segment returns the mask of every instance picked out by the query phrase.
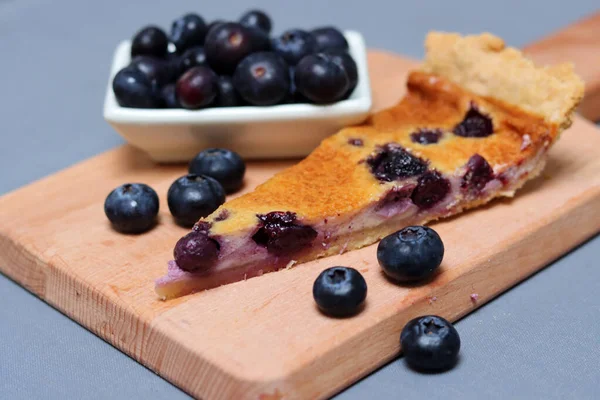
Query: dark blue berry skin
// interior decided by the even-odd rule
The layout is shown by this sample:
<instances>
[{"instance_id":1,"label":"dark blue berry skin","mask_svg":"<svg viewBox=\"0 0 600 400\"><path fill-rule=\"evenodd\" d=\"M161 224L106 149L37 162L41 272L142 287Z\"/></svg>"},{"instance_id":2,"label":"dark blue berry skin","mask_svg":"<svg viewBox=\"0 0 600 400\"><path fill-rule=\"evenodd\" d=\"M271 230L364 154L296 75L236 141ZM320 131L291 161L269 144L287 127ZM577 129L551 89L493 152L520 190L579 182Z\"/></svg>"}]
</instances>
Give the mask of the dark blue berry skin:
<instances>
[{"instance_id":1,"label":"dark blue berry skin","mask_svg":"<svg viewBox=\"0 0 600 400\"><path fill-rule=\"evenodd\" d=\"M195 230L183 237L178 241L174 249L174 258L179 268L189 272L200 272L208 270L216 263L219 253L220 247L217 241L209 237L207 232Z\"/></svg>"},{"instance_id":2,"label":"dark blue berry skin","mask_svg":"<svg viewBox=\"0 0 600 400\"><path fill-rule=\"evenodd\" d=\"M182 108L177 98L175 84L168 84L162 88L161 93L165 107L168 108Z\"/></svg>"},{"instance_id":3,"label":"dark blue berry skin","mask_svg":"<svg viewBox=\"0 0 600 400\"><path fill-rule=\"evenodd\" d=\"M377 258L379 263L386 275L395 280L401 282L412 282L426 279L431 276L437 270L441 263L444 255L444 245L439 235L433 229L423 226L411 226L405 228L386 237L379 243L377 250Z\"/></svg>"},{"instance_id":4,"label":"dark blue berry skin","mask_svg":"<svg viewBox=\"0 0 600 400\"><path fill-rule=\"evenodd\" d=\"M181 53L190 48L196 46L203 46L207 32L207 25L202 17L193 13L189 13L179 18L172 23L170 37L171 42L176 46L177 52Z\"/></svg>"},{"instance_id":5,"label":"dark blue berry skin","mask_svg":"<svg viewBox=\"0 0 600 400\"><path fill-rule=\"evenodd\" d=\"M307 32L299 29L293 29L285 32L280 36L272 40L272 49L281 56L289 65L294 66L303 58L308 55L313 54L317 52L318 46L314 36Z\"/></svg>"},{"instance_id":6,"label":"dark blue berry skin","mask_svg":"<svg viewBox=\"0 0 600 400\"><path fill-rule=\"evenodd\" d=\"M339 50L330 50L325 53L330 54L332 61L333 61L344 68L349 80L349 87L343 98L348 98L352 93L356 87L358 83L358 69L356 63L352 57L347 52Z\"/></svg>"},{"instance_id":7,"label":"dark blue berry skin","mask_svg":"<svg viewBox=\"0 0 600 400\"><path fill-rule=\"evenodd\" d=\"M314 29L311 33L315 38L318 45L318 51L322 52L330 50L336 50L347 51L349 47L348 43L345 38L343 34L337 29L330 26Z\"/></svg>"},{"instance_id":8,"label":"dark blue berry skin","mask_svg":"<svg viewBox=\"0 0 600 400\"><path fill-rule=\"evenodd\" d=\"M160 108L162 105L162 100L150 80L138 69L134 67L126 67L118 72L114 77L112 85L116 99L120 106L134 108Z\"/></svg>"},{"instance_id":9,"label":"dark blue berry skin","mask_svg":"<svg viewBox=\"0 0 600 400\"><path fill-rule=\"evenodd\" d=\"M334 61L330 55L323 53L305 56L298 64L295 69L295 83L297 91L312 102L319 104L323 104L332 103L341 100L347 92L350 86L350 81L344 68L339 64Z\"/></svg>"},{"instance_id":10,"label":"dark blue berry skin","mask_svg":"<svg viewBox=\"0 0 600 400\"><path fill-rule=\"evenodd\" d=\"M243 101L237 92L234 86L232 77L227 76L220 76L217 81L218 89L218 93L213 106L220 107L235 107L243 105Z\"/></svg>"},{"instance_id":11,"label":"dark blue berry skin","mask_svg":"<svg viewBox=\"0 0 600 400\"><path fill-rule=\"evenodd\" d=\"M314 282L313 289L313 296L320 310L327 315L337 317L346 317L356 314L365 300L367 293L367 285L365 280L361 274L355 269L347 267L333 267L323 271Z\"/></svg>"},{"instance_id":12,"label":"dark blue berry skin","mask_svg":"<svg viewBox=\"0 0 600 400\"><path fill-rule=\"evenodd\" d=\"M216 210L219 206L225 202L225 192L221 184L214 179L207 176L189 174L176 180L169 188L167 196L169 209L178 224L185 227L192 227L199 219L207 216Z\"/></svg>"},{"instance_id":13,"label":"dark blue berry skin","mask_svg":"<svg viewBox=\"0 0 600 400\"><path fill-rule=\"evenodd\" d=\"M266 34L270 34L272 27L272 23L270 18L267 14L262 11L258 10L250 10L243 15L240 19L241 24L250 28L258 29L262 31Z\"/></svg>"},{"instance_id":14,"label":"dark blue berry skin","mask_svg":"<svg viewBox=\"0 0 600 400\"><path fill-rule=\"evenodd\" d=\"M215 20L208 24L207 29L207 36L211 29L212 29L216 26L226 22L226 21L218 19L219 20Z\"/></svg>"},{"instance_id":15,"label":"dark blue berry skin","mask_svg":"<svg viewBox=\"0 0 600 400\"><path fill-rule=\"evenodd\" d=\"M229 22L220 24L211 29L207 36L204 48L208 63L215 72L222 75L229 75L233 73L240 62L246 57L252 53L267 50L270 46L268 37L262 32L258 30L246 27L238 23Z\"/></svg>"},{"instance_id":16,"label":"dark blue berry skin","mask_svg":"<svg viewBox=\"0 0 600 400\"><path fill-rule=\"evenodd\" d=\"M205 48L198 46L187 49L181 56L179 60L180 61L179 70L180 74L187 72L190 69L197 66L208 66L204 49Z\"/></svg>"},{"instance_id":17,"label":"dark blue berry skin","mask_svg":"<svg viewBox=\"0 0 600 400\"><path fill-rule=\"evenodd\" d=\"M114 189L107 197L104 204L104 210L106 215L111 222L114 229L123 233L136 234L145 232L152 228L156 223L159 207L159 200L155 191L147 185L138 183L125 184Z\"/></svg>"},{"instance_id":18,"label":"dark blue berry skin","mask_svg":"<svg viewBox=\"0 0 600 400\"><path fill-rule=\"evenodd\" d=\"M155 26L148 26L143 28L138 32L135 35L132 40L131 51L131 56L132 58L139 55L144 55L162 58L167 54L168 40L166 33L161 29Z\"/></svg>"},{"instance_id":19,"label":"dark blue berry skin","mask_svg":"<svg viewBox=\"0 0 600 400\"><path fill-rule=\"evenodd\" d=\"M412 320L406 324L401 333L400 340L403 353L408 364L413 368L420 371L443 371L452 368L457 362L461 344L460 338L458 333L451 323L439 316L423 316Z\"/></svg>"},{"instance_id":20,"label":"dark blue berry skin","mask_svg":"<svg viewBox=\"0 0 600 400\"><path fill-rule=\"evenodd\" d=\"M209 106L214 100L218 94L217 77L212 70L204 66L198 66L190 69L179 78L176 85L176 92L179 102L183 108L190 109L197 109Z\"/></svg>"},{"instance_id":21,"label":"dark blue berry skin","mask_svg":"<svg viewBox=\"0 0 600 400\"><path fill-rule=\"evenodd\" d=\"M170 73L168 64L165 60L147 56L137 56L131 61L130 66L136 68L142 72L155 87L161 87L170 81Z\"/></svg>"},{"instance_id":22,"label":"dark blue berry skin","mask_svg":"<svg viewBox=\"0 0 600 400\"><path fill-rule=\"evenodd\" d=\"M281 57L274 53L270 52L261 52L248 55L238 66L233 77L234 86L242 98L247 102L253 105L260 106L265 106L279 104L288 96L290 88L290 82L289 67Z\"/></svg>"},{"instance_id":23,"label":"dark blue berry skin","mask_svg":"<svg viewBox=\"0 0 600 400\"><path fill-rule=\"evenodd\" d=\"M205 175L213 178L221 184L227 193L235 192L241 188L246 168L244 161L237 153L225 149L211 148L201 152L190 162L189 169L189 173L199 175Z\"/></svg>"}]
</instances>

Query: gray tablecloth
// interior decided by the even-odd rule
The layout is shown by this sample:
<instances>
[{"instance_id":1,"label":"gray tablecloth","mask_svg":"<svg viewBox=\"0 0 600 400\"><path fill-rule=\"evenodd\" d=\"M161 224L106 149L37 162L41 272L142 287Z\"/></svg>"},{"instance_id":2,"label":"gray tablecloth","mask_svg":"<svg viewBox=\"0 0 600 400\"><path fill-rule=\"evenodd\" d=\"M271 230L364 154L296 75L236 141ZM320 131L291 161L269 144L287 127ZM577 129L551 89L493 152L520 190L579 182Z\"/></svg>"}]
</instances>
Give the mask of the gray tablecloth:
<instances>
[{"instance_id":1,"label":"gray tablecloth","mask_svg":"<svg viewBox=\"0 0 600 400\"><path fill-rule=\"evenodd\" d=\"M0 193L4 193L122 143L120 138L103 120L101 111L111 55L118 40L129 37L137 28L149 22L167 26L171 20L186 11L195 10L210 19L218 17L234 18L250 7L266 8L274 18L276 32L289 27L309 27L332 23L344 28L362 30L370 47L386 49L416 57L422 56L422 39L429 29L469 32L491 31L502 36L512 45L522 46L598 8L598 1L458 1L312 0L200 1L154 2L144 1L0 0L0 107L2 144L0 148ZM596 237L538 274L457 323L463 344L460 366L442 375L422 375L411 372L400 358L338 395L340 399L482 398L503 399L511 398L582 399L600 398L600 297L594 293L599 289L600 273L597 260L600 252L600 238ZM0 275L0 399L155 399L176 399L188 397L182 392Z\"/></svg>"}]
</instances>

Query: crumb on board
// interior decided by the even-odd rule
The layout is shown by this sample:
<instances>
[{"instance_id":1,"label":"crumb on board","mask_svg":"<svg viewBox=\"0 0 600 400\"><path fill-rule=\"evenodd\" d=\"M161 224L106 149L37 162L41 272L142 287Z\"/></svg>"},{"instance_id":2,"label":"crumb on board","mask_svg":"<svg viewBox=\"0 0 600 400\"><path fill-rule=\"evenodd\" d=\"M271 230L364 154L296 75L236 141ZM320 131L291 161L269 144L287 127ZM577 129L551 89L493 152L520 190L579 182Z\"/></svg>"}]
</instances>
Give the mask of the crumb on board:
<instances>
[{"instance_id":1,"label":"crumb on board","mask_svg":"<svg viewBox=\"0 0 600 400\"><path fill-rule=\"evenodd\" d=\"M437 297L435 296L431 297L429 300L429 304L432 304L437 301Z\"/></svg>"},{"instance_id":2,"label":"crumb on board","mask_svg":"<svg viewBox=\"0 0 600 400\"><path fill-rule=\"evenodd\" d=\"M470 298L472 302L476 303L478 301L479 295L476 293L474 293L470 295Z\"/></svg>"},{"instance_id":3,"label":"crumb on board","mask_svg":"<svg viewBox=\"0 0 600 400\"><path fill-rule=\"evenodd\" d=\"M289 269L293 267L297 262L296 260L290 260L286 266L285 269Z\"/></svg>"}]
</instances>

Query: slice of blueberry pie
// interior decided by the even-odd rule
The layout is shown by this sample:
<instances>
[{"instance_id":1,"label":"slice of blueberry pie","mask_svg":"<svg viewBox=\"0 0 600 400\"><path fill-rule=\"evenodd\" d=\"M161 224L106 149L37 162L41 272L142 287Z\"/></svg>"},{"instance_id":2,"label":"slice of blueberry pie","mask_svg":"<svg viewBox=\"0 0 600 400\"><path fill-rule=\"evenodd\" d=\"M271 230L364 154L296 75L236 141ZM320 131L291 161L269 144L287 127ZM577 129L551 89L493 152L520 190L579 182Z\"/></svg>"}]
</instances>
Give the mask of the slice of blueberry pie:
<instances>
[{"instance_id":1,"label":"slice of blueberry pie","mask_svg":"<svg viewBox=\"0 0 600 400\"><path fill-rule=\"evenodd\" d=\"M226 203L210 216L198 222L193 231L178 242L167 275L156 281L156 291L161 298L171 298L256 276L292 265L366 246L407 225L421 224L483 204L498 196L512 196L526 181L541 173L549 148L571 123L571 116L583 94L583 83L574 73L570 64L538 69L517 50L505 47L502 40L489 34L462 37L456 34L430 33L426 41L427 57L421 68L411 73L407 82L408 93L396 106L375 114L364 124L347 128L325 140L305 159L295 166L281 172L251 192Z\"/></svg>"}]
</instances>

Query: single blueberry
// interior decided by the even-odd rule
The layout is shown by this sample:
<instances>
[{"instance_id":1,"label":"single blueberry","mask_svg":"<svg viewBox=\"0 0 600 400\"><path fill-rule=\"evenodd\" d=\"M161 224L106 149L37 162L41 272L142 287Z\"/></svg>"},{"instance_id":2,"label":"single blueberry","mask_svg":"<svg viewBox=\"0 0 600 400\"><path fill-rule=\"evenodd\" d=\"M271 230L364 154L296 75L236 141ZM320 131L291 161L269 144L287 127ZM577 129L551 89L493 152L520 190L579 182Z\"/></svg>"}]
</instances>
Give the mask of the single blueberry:
<instances>
[{"instance_id":1,"label":"single blueberry","mask_svg":"<svg viewBox=\"0 0 600 400\"><path fill-rule=\"evenodd\" d=\"M386 237L380 241L377 250L377 259L384 272L392 279L402 282L406 282L422 280L431 276L441 264L444 254L444 245L439 235L432 228L421 226L411 226L405 228Z\"/></svg>"},{"instance_id":2,"label":"single blueberry","mask_svg":"<svg viewBox=\"0 0 600 400\"><path fill-rule=\"evenodd\" d=\"M234 86L233 80L231 77L223 75L219 77L217 81L218 93L214 105L217 107L234 107L243 105L243 101L237 92Z\"/></svg>"},{"instance_id":3,"label":"single blueberry","mask_svg":"<svg viewBox=\"0 0 600 400\"><path fill-rule=\"evenodd\" d=\"M492 168L484 157L478 154L474 154L468 161L466 165L466 171L461 181L461 189L471 192L474 194L479 194L488 182L494 178L494 173Z\"/></svg>"},{"instance_id":4,"label":"single blueberry","mask_svg":"<svg viewBox=\"0 0 600 400\"><path fill-rule=\"evenodd\" d=\"M262 31L266 34L270 34L272 27L272 23L270 17L264 12L260 10L250 10L243 15L240 19L240 23L245 26L252 28L258 29Z\"/></svg>"},{"instance_id":5,"label":"single blueberry","mask_svg":"<svg viewBox=\"0 0 600 400\"><path fill-rule=\"evenodd\" d=\"M182 108L177 97L175 84L168 84L163 87L161 91L162 97L166 108Z\"/></svg>"},{"instance_id":6,"label":"single blueberry","mask_svg":"<svg viewBox=\"0 0 600 400\"><path fill-rule=\"evenodd\" d=\"M238 23L226 22L218 25L211 29L207 36L204 48L209 65L219 74L232 74L242 59L253 53L266 50L270 47L268 38L264 33L258 30L249 28Z\"/></svg>"},{"instance_id":7,"label":"single blueberry","mask_svg":"<svg viewBox=\"0 0 600 400\"><path fill-rule=\"evenodd\" d=\"M173 22L171 28L170 40L175 46L178 52L182 53L189 48L196 46L202 46L204 43L205 37L207 33L207 25L202 17L193 13L184 15Z\"/></svg>"},{"instance_id":8,"label":"single blueberry","mask_svg":"<svg viewBox=\"0 0 600 400\"><path fill-rule=\"evenodd\" d=\"M139 183L134 183L130 184L125 184L114 189L107 197L104 204L104 209L105 213L115 230L124 233L130 233L134 234L148 231L155 225L159 209L159 200L155 191L147 185Z\"/></svg>"},{"instance_id":9,"label":"single blueberry","mask_svg":"<svg viewBox=\"0 0 600 400\"><path fill-rule=\"evenodd\" d=\"M367 292L367 284L363 276L355 269L347 267L333 267L325 270L318 276L313 285L313 296L320 310L325 314L336 317L346 317L356 314L360 309L366 298Z\"/></svg>"},{"instance_id":10,"label":"single blueberry","mask_svg":"<svg viewBox=\"0 0 600 400\"><path fill-rule=\"evenodd\" d=\"M424 145L433 144L437 143L443 135L443 131L440 129L427 129L423 128L411 133L410 137L412 142L417 143Z\"/></svg>"},{"instance_id":11,"label":"single blueberry","mask_svg":"<svg viewBox=\"0 0 600 400\"><path fill-rule=\"evenodd\" d=\"M288 67L283 59L275 53L269 52L261 52L248 55L238 66L233 77L234 86L242 98L247 102L253 105L262 106L274 105L282 102L289 93L290 88L289 71Z\"/></svg>"},{"instance_id":12,"label":"single blueberry","mask_svg":"<svg viewBox=\"0 0 600 400\"><path fill-rule=\"evenodd\" d=\"M166 33L161 29L155 26L146 26L135 34L132 40L131 51L131 56L132 58L139 55L144 55L162 58L167 54L168 40Z\"/></svg>"},{"instance_id":13,"label":"single blueberry","mask_svg":"<svg viewBox=\"0 0 600 400\"><path fill-rule=\"evenodd\" d=\"M174 251L174 258L179 268L189 272L203 272L211 268L217 261L220 248L219 243L214 239L209 237L207 232L195 230L183 237L177 242Z\"/></svg>"},{"instance_id":14,"label":"single blueberry","mask_svg":"<svg viewBox=\"0 0 600 400\"><path fill-rule=\"evenodd\" d=\"M227 193L235 192L241 188L246 168L243 160L237 153L224 149L212 148L203 151L196 155L189 165L189 173L199 175L205 175L213 178L221 184Z\"/></svg>"},{"instance_id":15,"label":"single blueberry","mask_svg":"<svg viewBox=\"0 0 600 400\"><path fill-rule=\"evenodd\" d=\"M417 185L414 190L411 197L413 203L422 209L427 209L432 207L445 198L450 190L450 182L437 171L429 171L419 177Z\"/></svg>"},{"instance_id":16,"label":"single blueberry","mask_svg":"<svg viewBox=\"0 0 600 400\"><path fill-rule=\"evenodd\" d=\"M210 31L210 30L219 25L225 22L227 22L226 21L219 19L217 19L208 24L207 29L207 36Z\"/></svg>"},{"instance_id":17,"label":"single blueberry","mask_svg":"<svg viewBox=\"0 0 600 400\"><path fill-rule=\"evenodd\" d=\"M145 74L138 69L130 66L119 71L115 76L112 83L112 87L117 101L121 107L142 108L160 108L162 105L162 100L156 90L155 87Z\"/></svg>"},{"instance_id":18,"label":"single blueberry","mask_svg":"<svg viewBox=\"0 0 600 400\"><path fill-rule=\"evenodd\" d=\"M303 58L308 55L316 53L318 48L317 43L313 35L303 30L297 29L293 29L284 32L282 35L272 40L272 49L281 56L289 65L294 66Z\"/></svg>"},{"instance_id":19,"label":"single blueberry","mask_svg":"<svg viewBox=\"0 0 600 400\"><path fill-rule=\"evenodd\" d=\"M336 63L342 66L346 73L348 77L349 81L349 87L343 98L347 98L351 96L355 89L358 83L358 68L356 63L350 54L344 51L340 50L329 50L325 52L330 55L332 60Z\"/></svg>"},{"instance_id":20,"label":"single blueberry","mask_svg":"<svg viewBox=\"0 0 600 400\"><path fill-rule=\"evenodd\" d=\"M137 56L131 61L130 66L137 69L142 72L155 87L159 88L166 84L170 79L170 73L168 63L164 60L149 56Z\"/></svg>"},{"instance_id":21,"label":"single blueberry","mask_svg":"<svg viewBox=\"0 0 600 400\"><path fill-rule=\"evenodd\" d=\"M412 368L422 371L441 371L451 369L457 362L461 344L459 334L450 322L443 318L438 316L429 315L416 318L407 323L403 329L400 336L401 348L407 362Z\"/></svg>"},{"instance_id":22,"label":"single blueberry","mask_svg":"<svg viewBox=\"0 0 600 400\"><path fill-rule=\"evenodd\" d=\"M346 94L350 86L350 80L344 68L339 64L334 61L330 55L322 53L305 56L296 66L294 75L297 91L312 102L319 104L333 103L342 99Z\"/></svg>"},{"instance_id":23,"label":"single blueberry","mask_svg":"<svg viewBox=\"0 0 600 400\"><path fill-rule=\"evenodd\" d=\"M486 137L494 133L493 120L488 116L480 112L477 106L473 103L471 103L470 107L463 119L459 124L454 127L453 131L455 135L463 137L472 137L477 138Z\"/></svg>"},{"instance_id":24,"label":"single blueberry","mask_svg":"<svg viewBox=\"0 0 600 400\"><path fill-rule=\"evenodd\" d=\"M259 245L266 247L269 252L278 256L289 256L309 246L316 237L317 233L312 227L298 223L296 214L291 212L272 212L265 215L257 215L260 222L257 230L252 239Z\"/></svg>"},{"instance_id":25,"label":"single blueberry","mask_svg":"<svg viewBox=\"0 0 600 400\"><path fill-rule=\"evenodd\" d=\"M167 198L170 211L178 224L187 227L193 226L199 219L207 216L216 210L219 206L225 202L225 191L219 182L214 179L207 176L189 174L179 178L173 182L169 189Z\"/></svg>"},{"instance_id":26,"label":"single blueberry","mask_svg":"<svg viewBox=\"0 0 600 400\"><path fill-rule=\"evenodd\" d=\"M177 98L182 106L187 109L197 109L209 106L215 99L218 93L217 77L212 70L204 66L198 66L190 69L179 78L176 85Z\"/></svg>"},{"instance_id":27,"label":"single blueberry","mask_svg":"<svg viewBox=\"0 0 600 400\"><path fill-rule=\"evenodd\" d=\"M204 48L200 46L196 46L188 49L184 52L180 58L179 73L185 73L190 69L197 66L208 66L205 53Z\"/></svg>"},{"instance_id":28,"label":"single blueberry","mask_svg":"<svg viewBox=\"0 0 600 400\"><path fill-rule=\"evenodd\" d=\"M380 147L375 154L370 156L367 160L367 163L370 167L372 174L379 180L388 182L404 178L416 176L423 174L427 169L427 163L423 160L413 155L396 143L389 143Z\"/></svg>"},{"instance_id":29,"label":"single blueberry","mask_svg":"<svg viewBox=\"0 0 600 400\"><path fill-rule=\"evenodd\" d=\"M311 32L315 38L317 42L318 46L318 51L336 50L347 51L349 47L346 39L342 33L335 27L328 26L315 29Z\"/></svg>"}]
</instances>

